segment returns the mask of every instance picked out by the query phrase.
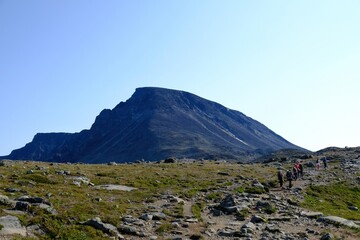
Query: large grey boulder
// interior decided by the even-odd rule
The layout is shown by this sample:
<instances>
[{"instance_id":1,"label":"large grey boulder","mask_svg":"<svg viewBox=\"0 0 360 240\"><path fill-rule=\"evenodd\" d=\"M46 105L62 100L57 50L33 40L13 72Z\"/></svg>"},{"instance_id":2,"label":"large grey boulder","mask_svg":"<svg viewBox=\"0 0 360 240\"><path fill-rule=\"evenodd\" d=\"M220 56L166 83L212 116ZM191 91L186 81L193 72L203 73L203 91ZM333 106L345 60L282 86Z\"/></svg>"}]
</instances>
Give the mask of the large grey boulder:
<instances>
[{"instance_id":1,"label":"large grey boulder","mask_svg":"<svg viewBox=\"0 0 360 240\"><path fill-rule=\"evenodd\" d=\"M354 223L353 221L345 219L340 217L334 216L325 216L327 217L322 217L318 219L318 221L327 223L335 225L341 225L353 228L360 228L360 226Z\"/></svg>"},{"instance_id":2,"label":"large grey boulder","mask_svg":"<svg viewBox=\"0 0 360 240\"><path fill-rule=\"evenodd\" d=\"M9 239L9 237L16 235L25 236L23 237L27 236L27 232L25 227L21 225L20 220L15 216L11 216L10 215L6 216L0 217L0 225L2 225L3 226L1 230L0 231L0 239Z\"/></svg>"}]
</instances>

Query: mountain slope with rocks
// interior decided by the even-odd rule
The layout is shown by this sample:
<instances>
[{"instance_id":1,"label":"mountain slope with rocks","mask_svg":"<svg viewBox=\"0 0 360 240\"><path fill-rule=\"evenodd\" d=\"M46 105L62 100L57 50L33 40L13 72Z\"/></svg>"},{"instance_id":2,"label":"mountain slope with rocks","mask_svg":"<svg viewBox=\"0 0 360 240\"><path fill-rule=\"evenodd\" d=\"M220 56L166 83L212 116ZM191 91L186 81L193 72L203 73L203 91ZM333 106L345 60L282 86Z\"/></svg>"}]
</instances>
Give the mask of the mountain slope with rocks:
<instances>
[{"instance_id":1,"label":"mountain slope with rocks","mask_svg":"<svg viewBox=\"0 0 360 240\"><path fill-rule=\"evenodd\" d=\"M280 162L276 161L266 164L238 164L222 161L200 161L190 160L171 163L105 164L60 164L37 162L2 161L0 165L0 173L3 179L0 183L0 208L2 212L0 238L11 239L16 235L41 239L57 238L64 239L211 239L217 240L230 239L301 239L306 240L345 239L354 240L360 238L360 199L358 199L360 178L360 160L357 154L358 148L349 149L327 149L305 160L293 159ZM291 189L287 181L281 189L276 179L277 169L290 170L296 161L301 161L304 166L304 175L296 181ZM328 160L327 168L322 164L319 170L314 167L316 160L325 156Z\"/></svg>"},{"instance_id":2,"label":"mountain slope with rocks","mask_svg":"<svg viewBox=\"0 0 360 240\"><path fill-rule=\"evenodd\" d=\"M237 111L229 109L219 104L202 98L187 92L160 88L146 87L137 89L131 98L119 104L112 110L106 109L101 112L90 129L73 134L59 133L37 134L31 143L20 149L14 150L9 156L3 157L9 159L28 159L42 161L71 162L101 163L113 161L118 162L124 162L140 160L155 161L171 157L201 159L234 159L246 161L278 149L290 149L305 150L289 142L257 121Z\"/></svg>"}]
</instances>

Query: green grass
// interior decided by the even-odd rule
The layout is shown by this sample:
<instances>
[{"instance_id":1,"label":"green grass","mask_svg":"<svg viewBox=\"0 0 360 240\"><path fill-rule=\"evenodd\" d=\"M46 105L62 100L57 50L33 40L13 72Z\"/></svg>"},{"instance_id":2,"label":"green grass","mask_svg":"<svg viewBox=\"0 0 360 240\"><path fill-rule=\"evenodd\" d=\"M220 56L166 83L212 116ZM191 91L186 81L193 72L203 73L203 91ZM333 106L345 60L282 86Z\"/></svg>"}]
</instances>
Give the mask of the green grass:
<instances>
[{"instance_id":1,"label":"green grass","mask_svg":"<svg viewBox=\"0 0 360 240\"><path fill-rule=\"evenodd\" d=\"M302 204L303 207L324 213L326 215L332 215L342 217L351 220L360 220L360 211L354 211L347 208L350 206L355 206L360 207L360 187L356 187L350 186L345 183L339 183L335 184L321 186L310 186L306 191L305 201Z\"/></svg>"},{"instance_id":2,"label":"green grass","mask_svg":"<svg viewBox=\"0 0 360 240\"><path fill-rule=\"evenodd\" d=\"M204 202L197 202L196 204L192 205L191 210L195 218L199 220L199 221L203 221L202 220L201 214L206 205Z\"/></svg>"}]
</instances>

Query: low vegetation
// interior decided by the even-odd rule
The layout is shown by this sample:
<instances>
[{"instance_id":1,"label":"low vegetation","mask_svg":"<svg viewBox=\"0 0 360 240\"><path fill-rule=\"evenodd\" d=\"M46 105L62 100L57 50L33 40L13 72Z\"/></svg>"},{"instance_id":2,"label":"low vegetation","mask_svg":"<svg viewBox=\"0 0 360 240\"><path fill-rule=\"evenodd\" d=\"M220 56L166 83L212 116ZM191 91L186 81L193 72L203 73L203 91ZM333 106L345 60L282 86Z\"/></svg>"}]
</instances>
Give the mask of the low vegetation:
<instances>
[{"instance_id":1,"label":"low vegetation","mask_svg":"<svg viewBox=\"0 0 360 240\"><path fill-rule=\"evenodd\" d=\"M139 217L146 211L147 206L160 201L162 197L172 195L183 199L192 205L184 205L183 201L176 202L171 209L164 208L163 213L170 218L159 220L155 232L161 237L174 230L173 219L186 219L184 212L191 215L198 220L199 224L206 225L202 217L207 205L215 205L223 200L228 193L239 195L253 194L258 195L265 195L272 191L280 191L276 178L276 167L271 165L255 164L234 164L212 161L203 162L153 163L110 165L68 164L57 164L38 162L27 162L13 161L0 168L0 195L5 195L12 199L25 195L40 197L48 200L57 211L57 215L52 215L42 209L30 209L31 214L19 215L20 222L26 226L37 224L46 232L46 236L40 236L40 239L107 239L101 231L79 223L98 217L104 222L118 227L122 222L122 217L129 215ZM321 184L313 184L303 190L304 200L298 203L304 208L322 212L327 215L332 215L354 220L360 220L360 211L351 210L351 207L360 207L360 187L345 181L331 181L327 183L325 174L321 179ZM96 189L97 185L115 184L137 188L132 191L121 191L101 189ZM238 220L250 218L253 210L245 208L235 214ZM262 206L261 214L276 214L280 211L274 206ZM91 184L81 183L76 185L76 179L80 177L90 180ZM193 234L193 239L202 239L198 228ZM10 209L8 205L0 203L0 210ZM334 168L335 175L341 176L341 168ZM260 184L256 185L252 184L255 178ZM0 215L8 215L3 210ZM284 163L283 168L290 167Z\"/></svg>"},{"instance_id":2,"label":"low vegetation","mask_svg":"<svg viewBox=\"0 0 360 240\"><path fill-rule=\"evenodd\" d=\"M360 187L356 186L357 187L352 186L345 182L326 185L318 185L320 186L313 185L308 188L307 189L304 203L302 205L303 207L311 209L322 212L327 215L332 215L341 217L352 220L360 220L360 212L355 210L351 210L351 207L360 206Z\"/></svg>"}]
</instances>

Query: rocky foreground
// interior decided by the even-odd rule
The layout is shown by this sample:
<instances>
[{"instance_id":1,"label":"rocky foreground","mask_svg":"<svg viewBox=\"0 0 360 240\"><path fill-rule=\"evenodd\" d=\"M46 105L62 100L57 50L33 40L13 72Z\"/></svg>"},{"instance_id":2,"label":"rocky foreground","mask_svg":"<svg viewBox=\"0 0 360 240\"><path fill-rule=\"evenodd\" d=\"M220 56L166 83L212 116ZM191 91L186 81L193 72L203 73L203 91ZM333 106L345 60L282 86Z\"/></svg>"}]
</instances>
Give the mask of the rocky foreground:
<instances>
[{"instance_id":1,"label":"rocky foreground","mask_svg":"<svg viewBox=\"0 0 360 240\"><path fill-rule=\"evenodd\" d=\"M120 177L97 173L86 172L81 165L56 165L42 166L38 163L26 163L18 169L17 163L11 162L4 163L2 169L2 177L19 187L6 187L1 189L0 203L2 207L0 222L0 239L12 239L16 236L25 238L46 239L58 238L67 239L261 239L360 239L360 222L304 208L306 189L311 185L323 185L346 181L358 188L360 181L360 159L343 160L331 159L327 170L322 167L318 171L314 167L314 159L303 160L305 167L304 177L294 182L294 186L289 189L286 181L283 189L276 183L276 169L280 167L286 169L292 166L292 161L274 162L263 165L244 165L222 162L212 163L211 168L206 168L206 163L196 163L188 162L157 165L153 163L140 163L132 169L143 168L149 173L155 169L169 172L173 169L173 178L179 177L177 171L199 168L201 172L209 171L213 178L196 177L189 173L177 181L185 181L186 177L195 179L193 186L185 186L182 192L171 187L163 187L164 180L156 170L154 174L159 180L147 179L156 187L152 189L152 195L136 201L127 196L126 201L122 199L122 195L145 192L151 187L147 185L141 186L136 182L126 181ZM62 196L70 196L66 201L75 197L63 189L58 191L51 188L60 188L59 182L67 184L79 192L79 201L82 194L89 199L90 209L81 209L81 204L62 202ZM23 172L25 177L40 173L48 180L55 179L53 183L46 183L40 180L24 182L19 172ZM47 225L46 221L56 221L75 233L71 235L65 235L56 227ZM199 189L196 182L207 181L214 181L204 189ZM102 176L106 178L107 184L102 184L100 180L92 181L91 176ZM348 210L358 214L358 206L349 202ZM107 213L96 210L108 205ZM117 212L121 204L127 204L124 210ZM103 168L122 168L114 164ZM131 186L115 184L124 182ZM76 174L72 173L73 169L80 170ZM110 218L111 210L116 214ZM251 170L258 171L254 175ZM113 178L117 180L110 183ZM85 199L83 205L87 204Z\"/></svg>"}]
</instances>

